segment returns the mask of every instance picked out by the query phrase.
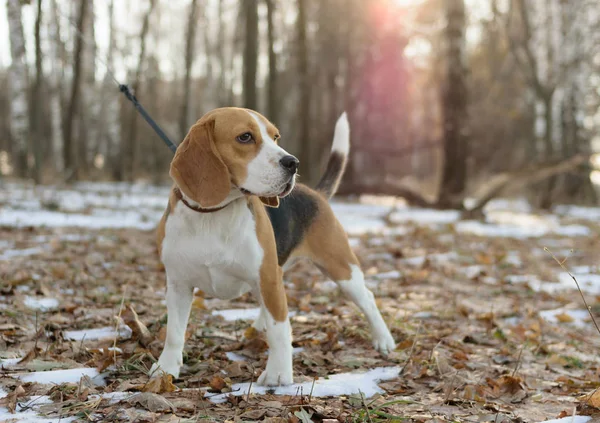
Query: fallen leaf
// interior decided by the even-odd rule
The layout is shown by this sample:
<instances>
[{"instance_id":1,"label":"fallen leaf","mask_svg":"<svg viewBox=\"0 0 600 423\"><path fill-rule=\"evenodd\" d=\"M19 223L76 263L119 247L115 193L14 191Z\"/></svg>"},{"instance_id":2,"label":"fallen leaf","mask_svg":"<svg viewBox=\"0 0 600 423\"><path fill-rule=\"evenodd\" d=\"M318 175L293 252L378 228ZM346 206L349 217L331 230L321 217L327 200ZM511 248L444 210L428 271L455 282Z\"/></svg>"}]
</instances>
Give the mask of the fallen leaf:
<instances>
[{"instance_id":1,"label":"fallen leaf","mask_svg":"<svg viewBox=\"0 0 600 423\"><path fill-rule=\"evenodd\" d=\"M40 351L41 353L41 348L37 347L34 346L19 362L18 360L18 364L22 364L27 363L37 357Z\"/></svg>"},{"instance_id":2,"label":"fallen leaf","mask_svg":"<svg viewBox=\"0 0 600 423\"><path fill-rule=\"evenodd\" d=\"M556 314L555 316L558 321L558 322L565 323L570 323L574 321L574 318L570 315L566 313L558 313L560 314Z\"/></svg>"},{"instance_id":3,"label":"fallen leaf","mask_svg":"<svg viewBox=\"0 0 600 423\"><path fill-rule=\"evenodd\" d=\"M187 398L173 398L172 403L179 413L183 411L187 412L195 412L197 408L197 404L192 400Z\"/></svg>"},{"instance_id":4,"label":"fallen leaf","mask_svg":"<svg viewBox=\"0 0 600 423\"><path fill-rule=\"evenodd\" d=\"M152 377L141 389L143 392L156 393L174 392L177 388L172 382L172 375L166 373L159 370L159 374Z\"/></svg>"},{"instance_id":5,"label":"fallen leaf","mask_svg":"<svg viewBox=\"0 0 600 423\"><path fill-rule=\"evenodd\" d=\"M228 376L231 377L238 377L243 376L244 372L241 367L241 363L236 361L230 364L224 369Z\"/></svg>"},{"instance_id":6,"label":"fallen leaf","mask_svg":"<svg viewBox=\"0 0 600 423\"><path fill-rule=\"evenodd\" d=\"M195 297L192 303L192 307L193 309L204 310L206 309L205 303L203 297Z\"/></svg>"},{"instance_id":7,"label":"fallen leaf","mask_svg":"<svg viewBox=\"0 0 600 423\"><path fill-rule=\"evenodd\" d=\"M294 412L294 415L298 418L299 418L302 423L312 423L312 419L311 418L313 414L312 412L308 412L303 408L302 408L298 411Z\"/></svg>"},{"instance_id":8,"label":"fallen leaf","mask_svg":"<svg viewBox=\"0 0 600 423\"><path fill-rule=\"evenodd\" d=\"M155 393L149 392L145 392L133 396L126 401L132 405L139 405L149 411L154 412L163 412L168 411L175 412L175 408L173 404L162 396Z\"/></svg>"},{"instance_id":9,"label":"fallen leaf","mask_svg":"<svg viewBox=\"0 0 600 423\"><path fill-rule=\"evenodd\" d=\"M600 409L600 390L598 389L597 389L592 392L582 396L578 398L580 401L590 406Z\"/></svg>"},{"instance_id":10,"label":"fallen leaf","mask_svg":"<svg viewBox=\"0 0 600 423\"><path fill-rule=\"evenodd\" d=\"M16 409L17 399L27 394L25 390L20 384L16 389L5 397L0 400L0 405L4 406L8 409L10 413L14 413Z\"/></svg>"},{"instance_id":11,"label":"fallen leaf","mask_svg":"<svg viewBox=\"0 0 600 423\"><path fill-rule=\"evenodd\" d=\"M251 340L258 337L259 336L259 332L256 330L254 326L249 326L244 332L244 338L248 339L246 340Z\"/></svg>"},{"instance_id":12,"label":"fallen leaf","mask_svg":"<svg viewBox=\"0 0 600 423\"><path fill-rule=\"evenodd\" d=\"M209 384L212 391L221 392L227 385L226 381L220 376L218 375L214 375Z\"/></svg>"},{"instance_id":13,"label":"fallen leaf","mask_svg":"<svg viewBox=\"0 0 600 423\"><path fill-rule=\"evenodd\" d=\"M159 414L150 412L145 410L130 408L128 408L123 411L127 417L127 421L139 423L153 423L157 421Z\"/></svg>"},{"instance_id":14,"label":"fallen leaf","mask_svg":"<svg viewBox=\"0 0 600 423\"><path fill-rule=\"evenodd\" d=\"M241 417L252 420L258 420L262 419L265 415L266 414L266 410L262 409L258 410L251 410L244 412L241 416Z\"/></svg>"},{"instance_id":15,"label":"fallen leaf","mask_svg":"<svg viewBox=\"0 0 600 423\"><path fill-rule=\"evenodd\" d=\"M261 406L265 408L274 408L279 409L283 407L283 406L282 402L278 401L263 401L262 403L261 401Z\"/></svg>"},{"instance_id":16,"label":"fallen leaf","mask_svg":"<svg viewBox=\"0 0 600 423\"><path fill-rule=\"evenodd\" d=\"M512 394L524 389L524 387L522 383L522 379L518 377L507 375L503 375L505 376L500 377L496 382L502 391L502 392Z\"/></svg>"}]
</instances>

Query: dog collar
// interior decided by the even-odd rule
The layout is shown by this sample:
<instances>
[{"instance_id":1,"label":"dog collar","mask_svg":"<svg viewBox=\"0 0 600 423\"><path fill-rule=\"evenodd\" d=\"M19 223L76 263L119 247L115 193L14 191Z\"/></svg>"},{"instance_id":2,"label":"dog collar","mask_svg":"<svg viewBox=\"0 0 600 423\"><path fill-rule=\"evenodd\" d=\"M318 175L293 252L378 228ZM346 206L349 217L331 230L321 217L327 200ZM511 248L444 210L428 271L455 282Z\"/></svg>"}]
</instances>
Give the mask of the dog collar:
<instances>
[{"instance_id":1,"label":"dog collar","mask_svg":"<svg viewBox=\"0 0 600 423\"><path fill-rule=\"evenodd\" d=\"M177 199L182 201L182 203L190 209L196 212L201 213L210 213L220 211L226 207L231 203L228 203L220 207L214 208L202 208L202 207L190 204L183 196L181 191L178 187L174 187L173 191Z\"/></svg>"}]
</instances>

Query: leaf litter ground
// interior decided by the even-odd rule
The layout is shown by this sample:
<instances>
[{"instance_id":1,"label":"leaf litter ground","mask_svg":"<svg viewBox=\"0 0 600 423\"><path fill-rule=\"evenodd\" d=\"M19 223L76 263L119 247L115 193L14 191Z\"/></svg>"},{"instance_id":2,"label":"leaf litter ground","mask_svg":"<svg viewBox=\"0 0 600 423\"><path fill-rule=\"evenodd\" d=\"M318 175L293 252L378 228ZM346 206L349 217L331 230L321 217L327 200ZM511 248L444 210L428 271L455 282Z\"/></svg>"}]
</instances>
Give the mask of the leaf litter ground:
<instances>
[{"instance_id":1,"label":"leaf litter ground","mask_svg":"<svg viewBox=\"0 0 600 423\"><path fill-rule=\"evenodd\" d=\"M166 319L164 271L157 256L153 230L166 197L164 188L82 183L67 191L9 185L0 210L0 359L0 421L240 421L300 422L313 421L541 421L579 414L582 423L600 407L598 352L600 341L571 279L545 249L549 250L575 272L594 314L600 310L600 277L596 269L599 243L596 209L560 207L552 214L533 213L523 201L495 201L487 210L487 222L461 222L455 213L405 208L398 199L366 197L335 202L334 208L350 235L350 239L399 347L386 358L372 350L365 320L310 263L299 262L285 276L294 337L294 368L297 385L289 389L265 390L253 384L266 363L267 346L263 336L250 328L257 306L250 294L232 302L196 296L188 330L182 376L176 380L165 378L148 383L147 371L160 353L164 339Z\"/></svg>"}]
</instances>

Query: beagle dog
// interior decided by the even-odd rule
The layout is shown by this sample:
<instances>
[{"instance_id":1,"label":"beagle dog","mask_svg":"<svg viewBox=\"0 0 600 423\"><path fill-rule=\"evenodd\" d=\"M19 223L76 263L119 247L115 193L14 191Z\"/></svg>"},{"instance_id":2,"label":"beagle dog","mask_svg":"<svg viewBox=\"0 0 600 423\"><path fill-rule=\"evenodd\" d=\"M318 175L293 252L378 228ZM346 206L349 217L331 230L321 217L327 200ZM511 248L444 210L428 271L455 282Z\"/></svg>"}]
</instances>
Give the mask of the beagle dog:
<instances>
[{"instance_id":1,"label":"beagle dog","mask_svg":"<svg viewBox=\"0 0 600 423\"><path fill-rule=\"evenodd\" d=\"M299 161L278 145L280 134L274 125L256 111L239 108L219 108L208 113L193 125L183 142L178 148L170 167L170 175L175 183L170 195L168 205L158 227L158 250L166 271L167 287L166 300L168 312L167 331L164 349L150 372L154 376L159 369L177 378L180 371L185 334L195 288L220 299L233 299L251 291L260 304L260 315L254 323L255 329L266 331L269 353L266 367L256 383L269 386L293 384L292 355L292 336L282 272L296 258L310 258L361 309L370 325L374 347L385 355L395 348L395 343L376 305L373 294L366 288L359 262L349 246L346 233L328 204L328 199L335 194L344 170L349 149L349 126L345 113L337 121L331 154L325 172L315 190L295 182Z\"/></svg>"}]
</instances>

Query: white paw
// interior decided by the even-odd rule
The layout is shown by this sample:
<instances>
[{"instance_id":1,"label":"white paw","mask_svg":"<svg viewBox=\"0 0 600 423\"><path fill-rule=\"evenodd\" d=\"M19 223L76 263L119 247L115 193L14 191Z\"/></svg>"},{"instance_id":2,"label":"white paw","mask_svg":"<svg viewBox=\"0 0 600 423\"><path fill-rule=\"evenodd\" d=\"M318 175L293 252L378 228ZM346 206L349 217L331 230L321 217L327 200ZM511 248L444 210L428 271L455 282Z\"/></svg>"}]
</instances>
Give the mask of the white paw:
<instances>
[{"instance_id":1,"label":"white paw","mask_svg":"<svg viewBox=\"0 0 600 423\"><path fill-rule=\"evenodd\" d=\"M374 348L382 354L386 355L395 350L396 346L395 342L390 332L386 328L385 332L379 333L373 333L373 337L372 342Z\"/></svg>"},{"instance_id":2,"label":"white paw","mask_svg":"<svg viewBox=\"0 0 600 423\"><path fill-rule=\"evenodd\" d=\"M165 350L161 355L158 362L153 364L150 370L150 376L153 377L160 375L162 371L163 372L172 375L175 379L179 377L181 367L183 363L182 353L170 352Z\"/></svg>"},{"instance_id":3,"label":"white paw","mask_svg":"<svg viewBox=\"0 0 600 423\"><path fill-rule=\"evenodd\" d=\"M257 331L262 332L266 331L266 323L265 314L262 308L261 309L258 318L254 321L252 326L257 330Z\"/></svg>"},{"instance_id":4,"label":"white paw","mask_svg":"<svg viewBox=\"0 0 600 423\"><path fill-rule=\"evenodd\" d=\"M270 358L268 359L266 368L257 380L257 384L263 386L272 386L289 385L293 383L293 371L291 362L285 364L280 361L273 362Z\"/></svg>"}]
</instances>

